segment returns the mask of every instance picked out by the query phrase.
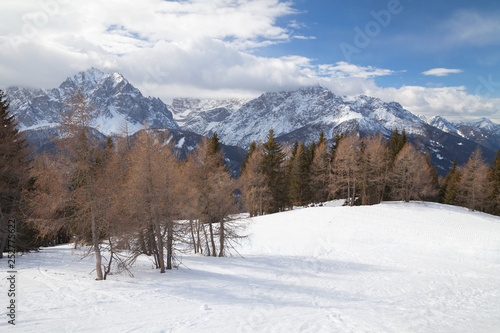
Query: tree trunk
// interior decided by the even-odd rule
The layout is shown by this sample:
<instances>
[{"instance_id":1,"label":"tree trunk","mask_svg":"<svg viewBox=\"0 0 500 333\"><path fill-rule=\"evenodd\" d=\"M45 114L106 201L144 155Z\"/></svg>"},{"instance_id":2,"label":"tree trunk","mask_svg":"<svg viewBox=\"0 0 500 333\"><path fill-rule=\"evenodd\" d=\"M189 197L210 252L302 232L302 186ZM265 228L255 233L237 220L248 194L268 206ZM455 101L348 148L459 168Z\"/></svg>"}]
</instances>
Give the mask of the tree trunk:
<instances>
[{"instance_id":1,"label":"tree trunk","mask_svg":"<svg viewBox=\"0 0 500 333\"><path fill-rule=\"evenodd\" d=\"M169 221L167 225L167 262L166 269L172 270L173 245L173 222Z\"/></svg>"},{"instance_id":2,"label":"tree trunk","mask_svg":"<svg viewBox=\"0 0 500 333\"><path fill-rule=\"evenodd\" d=\"M198 219L196 222L196 224L197 240L198 252L202 254L203 252L202 245L201 245L200 228L200 224Z\"/></svg>"},{"instance_id":3,"label":"tree trunk","mask_svg":"<svg viewBox=\"0 0 500 333\"><path fill-rule=\"evenodd\" d=\"M190 226L190 232L193 245L195 255L197 252L197 246L194 231L194 224L192 219L189 220Z\"/></svg>"},{"instance_id":4,"label":"tree trunk","mask_svg":"<svg viewBox=\"0 0 500 333\"><path fill-rule=\"evenodd\" d=\"M219 257L223 257L224 255L224 251L225 233L225 228L223 219L221 219L219 233L220 248L219 251Z\"/></svg>"},{"instance_id":5,"label":"tree trunk","mask_svg":"<svg viewBox=\"0 0 500 333\"><path fill-rule=\"evenodd\" d=\"M142 229L139 233L139 244L141 251L141 253L148 255L150 255L147 248L144 233Z\"/></svg>"},{"instance_id":6,"label":"tree trunk","mask_svg":"<svg viewBox=\"0 0 500 333\"><path fill-rule=\"evenodd\" d=\"M208 237L205 226L203 225L202 225L204 233L206 246L207 250L207 255L210 256L211 256L211 254L209 242Z\"/></svg>"},{"instance_id":7,"label":"tree trunk","mask_svg":"<svg viewBox=\"0 0 500 333\"><path fill-rule=\"evenodd\" d=\"M353 181L353 186L352 197L351 206L354 206L354 204L356 197L355 198L356 194L356 182L354 178Z\"/></svg>"},{"instance_id":8,"label":"tree trunk","mask_svg":"<svg viewBox=\"0 0 500 333\"><path fill-rule=\"evenodd\" d=\"M160 269L160 273L165 273L164 251L162 236L157 214L155 212L155 223L154 227L155 229L156 241L158 249L158 258Z\"/></svg>"},{"instance_id":9,"label":"tree trunk","mask_svg":"<svg viewBox=\"0 0 500 333\"><path fill-rule=\"evenodd\" d=\"M261 191L259 194L259 216L262 216L263 214L263 194Z\"/></svg>"},{"instance_id":10,"label":"tree trunk","mask_svg":"<svg viewBox=\"0 0 500 333\"><path fill-rule=\"evenodd\" d=\"M97 276L96 280L103 280L102 265L102 260L99 241L98 236L97 226L93 204L91 204L91 223L92 235L94 250L96 258L96 272Z\"/></svg>"},{"instance_id":11,"label":"tree trunk","mask_svg":"<svg viewBox=\"0 0 500 333\"><path fill-rule=\"evenodd\" d=\"M148 250L149 254L147 255L152 255L155 261L155 268L160 268L159 263L158 249L156 241L154 228L154 224L151 220L148 227L147 240Z\"/></svg>"},{"instance_id":12,"label":"tree trunk","mask_svg":"<svg viewBox=\"0 0 500 333\"><path fill-rule=\"evenodd\" d=\"M350 191L350 178L348 173L347 176L347 191L348 189L347 198L348 206L351 206L350 200L351 196Z\"/></svg>"},{"instance_id":13,"label":"tree trunk","mask_svg":"<svg viewBox=\"0 0 500 333\"><path fill-rule=\"evenodd\" d=\"M210 239L212 247L212 256L216 257L217 256L216 251L215 243L214 239L213 228L212 223L209 223Z\"/></svg>"}]
</instances>

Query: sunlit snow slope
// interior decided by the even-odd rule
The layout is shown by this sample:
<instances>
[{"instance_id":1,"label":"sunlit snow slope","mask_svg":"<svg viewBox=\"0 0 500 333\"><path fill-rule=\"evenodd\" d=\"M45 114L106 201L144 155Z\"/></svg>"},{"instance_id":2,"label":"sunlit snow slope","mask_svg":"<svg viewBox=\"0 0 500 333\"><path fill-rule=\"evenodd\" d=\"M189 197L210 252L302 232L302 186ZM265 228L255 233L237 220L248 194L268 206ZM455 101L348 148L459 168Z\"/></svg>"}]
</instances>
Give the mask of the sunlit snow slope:
<instances>
[{"instance_id":1,"label":"sunlit snow slope","mask_svg":"<svg viewBox=\"0 0 500 333\"><path fill-rule=\"evenodd\" d=\"M500 218L456 207L427 203L385 203L376 206L354 207L316 207L265 216L246 221L249 237L237 250L243 257L211 258L191 255L182 257L182 264L178 270L159 275L148 258L141 258L132 271L135 276L113 275L106 281L94 282L93 263L91 259L80 260L69 246L50 248L18 258L19 313L16 329L23 332L67 331L138 332L457 332L500 332ZM6 293L2 291L0 331L8 333L5 313ZM6 279L2 277L1 290L6 291Z\"/></svg>"}]
</instances>

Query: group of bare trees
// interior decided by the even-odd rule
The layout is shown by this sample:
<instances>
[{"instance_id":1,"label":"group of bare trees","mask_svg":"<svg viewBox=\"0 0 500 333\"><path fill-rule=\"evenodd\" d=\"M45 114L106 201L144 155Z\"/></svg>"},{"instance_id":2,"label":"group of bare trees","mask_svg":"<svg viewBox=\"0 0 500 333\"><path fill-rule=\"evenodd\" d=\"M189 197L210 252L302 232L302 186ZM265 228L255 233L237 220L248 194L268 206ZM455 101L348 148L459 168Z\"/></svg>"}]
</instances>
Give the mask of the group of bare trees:
<instances>
[{"instance_id":1,"label":"group of bare trees","mask_svg":"<svg viewBox=\"0 0 500 333\"><path fill-rule=\"evenodd\" d=\"M464 206L472 210L476 210L498 215L500 215L500 149L497 153L492 166L488 166L481 155L481 151L478 147L470 156L468 161L465 165L458 167L455 162L447 175L442 181L441 191L444 203L448 204Z\"/></svg>"},{"instance_id":2,"label":"group of bare trees","mask_svg":"<svg viewBox=\"0 0 500 333\"><path fill-rule=\"evenodd\" d=\"M75 237L75 244L85 245L95 255L97 280L105 279L113 267L125 268L131 265L140 254L150 255L156 267L163 273L175 265L176 244L182 244L182 249L213 256L225 256L233 241L239 238L237 226L229 218L236 210L235 190L236 184L224 166L222 153L216 134L209 140L204 140L186 162L175 157L168 143L168 132L143 129L132 142L126 137L106 141L99 138L90 126L96 111L87 96L77 91L68 102L68 112L64 118L64 137L58 140L58 152L46 153L35 158L31 170L33 184L26 194L29 210L27 215L38 228L41 236L50 236L64 231Z\"/></svg>"},{"instance_id":3,"label":"group of bare trees","mask_svg":"<svg viewBox=\"0 0 500 333\"><path fill-rule=\"evenodd\" d=\"M240 180L243 200L246 209L253 215L259 215L276 211L274 203L279 200L284 207L322 202L334 199L345 199L345 205L369 205L379 203L383 200L395 200L399 201L424 200L450 203L499 214L500 160L498 156L493 167L487 166L481 156L480 150L476 151L465 166L458 168L454 167L446 178L439 178L435 168L431 165L430 156L419 151L416 146L409 142L404 130L400 133L395 129L389 141L380 135L361 138L355 133L348 136L337 134L332 145L328 144L321 132L317 145L314 141L309 147L303 143L288 147L275 143L272 129L265 143L252 143L249 150ZM271 170L269 161L274 158L275 162ZM282 183L277 183L275 179L282 179ZM265 149L272 145L274 150ZM288 195L283 198L283 192Z\"/></svg>"}]
</instances>

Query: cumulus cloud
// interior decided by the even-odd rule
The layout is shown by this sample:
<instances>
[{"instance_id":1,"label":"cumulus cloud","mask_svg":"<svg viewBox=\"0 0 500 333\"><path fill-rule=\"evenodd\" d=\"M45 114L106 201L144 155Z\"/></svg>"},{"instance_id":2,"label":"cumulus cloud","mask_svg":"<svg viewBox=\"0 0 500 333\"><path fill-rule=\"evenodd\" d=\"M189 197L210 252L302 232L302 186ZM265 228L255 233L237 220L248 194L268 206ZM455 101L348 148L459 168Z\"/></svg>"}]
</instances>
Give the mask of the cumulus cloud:
<instances>
[{"instance_id":1,"label":"cumulus cloud","mask_svg":"<svg viewBox=\"0 0 500 333\"><path fill-rule=\"evenodd\" d=\"M400 103L403 107L416 114L431 117L436 115L440 115L450 120L455 120L474 119L485 116L500 124L500 99L484 97L474 94L469 93L464 86L450 87L403 86L398 88L390 87L379 87L373 79L355 78L320 78L320 84L330 89L335 93L339 95L344 95L353 96L362 94L379 98L387 102L392 101Z\"/></svg>"},{"instance_id":2,"label":"cumulus cloud","mask_svg":"<svg viewBox=\"0 0 500 333\"><path fill-rule=\"evenodd\" d=\"M302 86L320 84L341 95L371 95L387 101L397 101L410 110L425 115L448 114L452 117L457 116L489 115L499 121L500 101L468 94L463 87L430 87L404 86L400 88L377 87L374 78L401 73L395 70L353 64L342 61L331 64L318 64L316 60L298 55L275 57L258 56L256 50L268 45L315 37L305 36L300 31L305 25L292 19L296 12L291 3L277 0L197 0L175 1L145 0L74 1L62 0L3 0L2 7L4 14L0 32L0 88L15 85L49 88L55 87L69 76L93 66L106 70L121 72L146 95L159 97L167 101L174 97L202 97L211 98L256 96L262 92L292 89ZM444 75L458 71L454 69L431 69L431 75ZM291 17L287 23L284 17Z\"/></svg>"},{"instance_id":3,"label":"cumulus cloud","mask_svg":"<svg viewBox=\"0 0 500 333\"><path fill-rule=\"evenodd\" d=\"M488 117L495 121L500 123L500 99L486 98L476 95L468 93L465 87L461 86L455 87L437 87L433 88L417 86L404 86L400 88L377 88L373 93L373 95L387 101L393 100L398 102L406 108L414 113L423 115L429 117L440 115L451 120L455 120L472 119L484 116Z\"/></svg>"},{"instance_id":4,"label":"cumulus cloud","mask_svg":"<svg viewBox=\"0 0 500 333\"><path fill-rule=\"evenodd\" d=\"M451 74L460 73L464 71L460 69L454 69L438 68L434 68L423 72L421 73L425 75L438 76L448 76L446 75Z\"/></svg>"},{"instance_id":5,"label":"cumulus cloud","mask_svg":"<svg viewBox=\"0 0 500 333\"><path fill-rule=\"evenodd\" d=\"M144 56L161 63L170 61L167 57L175 49L179 51L174 58L186 53L185 43L195 44L200 41L210 40L222 42L225 47L234 49L243 54L260 47L289 41L294 35L286 28L275 23L279 18L296 13L290 3L277 0L199 0L177 1L146 0L142 1L128 0L112 0L104 2L97 0L82 1L52 0L41 1L35 0L5 0L2 4L4 14L0 28L0 62L7 74L0 77L0 86L24 84L46 86L51 82L55 85L67 76L73 74L76 66L79 70L94 66L114 70L127 57L137 59ZM55 73L48 78L43 78L39 75L42 70L34 68L30 75L26 69L26 58L31 58L30 64L40 63ZM149 51L153 53L170 44L170 53L164 57L155 58L147 55ZM20 77L31 76L31 82L27 82L14 73L25 73ZM201 50L202 54L215 52L210 50ZM27 48L35 51L26 54ZM142 60L134 65L144 64ZM199 63L192 66L199 67Z\"/></svg>"}]
</instances>

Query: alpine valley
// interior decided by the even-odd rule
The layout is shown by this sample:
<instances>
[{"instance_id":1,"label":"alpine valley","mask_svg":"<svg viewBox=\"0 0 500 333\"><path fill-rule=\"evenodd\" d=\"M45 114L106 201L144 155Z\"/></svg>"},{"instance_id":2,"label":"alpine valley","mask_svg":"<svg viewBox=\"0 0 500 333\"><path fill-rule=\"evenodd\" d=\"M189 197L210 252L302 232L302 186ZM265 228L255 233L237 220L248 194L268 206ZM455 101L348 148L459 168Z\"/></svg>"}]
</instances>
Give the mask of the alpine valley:
<instances>
[{"instance_id":1,"label":"alpine valley","mask_svg":"<svg viewBox=\"0 0 500 333\"><path fill-rule=\"evenodd\" d=\"M355 132L361 136L382 134L387 139L395 129L406 131L408 138L422 150L430 153L432 161L440 174L445 174L455 159L459 165L464 163L479 144L486 160L491 162L500 146L500 126L485 118L472 122L452 123L439 116L427 120L413 114L395 102L385 102L377 98L362 95L355 97L337 96L328 89L318 86L300 88L294 91L268 92L254 99L203 100L186 98L176 99L168 106L158 98L146 97L119 73L104 73L94 67L65 80L58 88L48 90L13 87L7 89L11 111L16 114L20 130L25 132L28 141L39 151L51 148L50 136L57 136L62 113L66 110L64 100L79 87L85 92L100 112L95 122L95 129L103 135L122 135L125 129L131 136L146 125L156 130L168 130L179 155L184 156L197 145L203 136L208 136L216 132L221 140L226 157L232 164L232 169L236 171L243 158L244 150L252 141L264 140L272 127L279 141L292 144L295 140L310 143L318 138L320 131L324 131L326 139L331 141L337 132L348 134Z\"/></svg>"}]
</instances>

